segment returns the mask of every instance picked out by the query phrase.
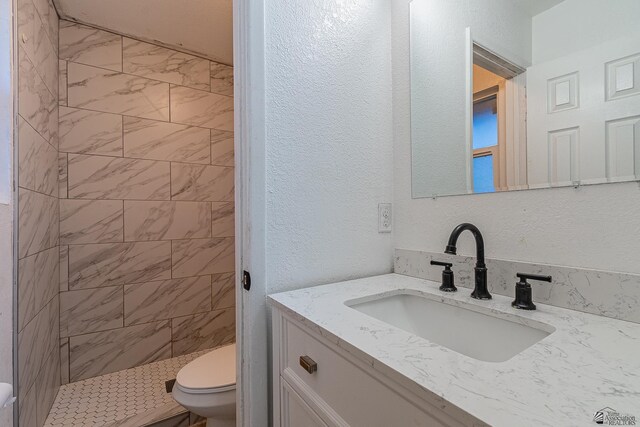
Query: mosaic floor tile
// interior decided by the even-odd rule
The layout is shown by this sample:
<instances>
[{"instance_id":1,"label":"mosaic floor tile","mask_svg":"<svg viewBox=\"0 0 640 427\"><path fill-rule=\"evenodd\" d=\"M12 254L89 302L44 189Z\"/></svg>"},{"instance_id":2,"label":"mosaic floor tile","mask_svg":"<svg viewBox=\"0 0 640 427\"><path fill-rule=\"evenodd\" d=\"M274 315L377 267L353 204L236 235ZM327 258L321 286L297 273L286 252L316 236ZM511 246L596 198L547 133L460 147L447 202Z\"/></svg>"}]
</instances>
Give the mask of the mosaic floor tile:
<instances>
[{"instance_id":1,"label":"mosaic floor tile","mask_svg":"<svg viewBox=\"0 0 640 427\"><path fill-rule=\"evenodd\" d=\"M153 422L155 413L157 413L156 421L166 418L168 412L187 411L179 407L165 388L165 381L175 378L181 367L211 350L205 350L185 355L68 384L61 386L44 427L63 427L79 426L88 427L128 425L132 419L143 419L148 423Z\"/></svg>"}]
</instances>

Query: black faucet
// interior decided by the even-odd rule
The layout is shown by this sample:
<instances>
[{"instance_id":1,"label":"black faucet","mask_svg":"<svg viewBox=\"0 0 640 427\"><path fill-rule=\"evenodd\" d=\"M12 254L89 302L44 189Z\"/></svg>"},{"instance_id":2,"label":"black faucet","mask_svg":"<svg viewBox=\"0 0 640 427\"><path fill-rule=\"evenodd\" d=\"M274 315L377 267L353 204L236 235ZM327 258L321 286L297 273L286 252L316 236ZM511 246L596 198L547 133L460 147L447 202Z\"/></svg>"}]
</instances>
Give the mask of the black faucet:
<instances>
[{"instance_id":1,"label":"black faucet","mask_svg":"<svg viewBox=\"0 0 640 427\"><path fill-rule=\"evenodd\" d=\"M477 258L475 269L475 288L471 295L472 298L484 300L493 298L492 297L487 288L487 270L485 262L484 249L484 241L481 233L475 225L468 223L463 223L454 228L451 234L446 248L445 253L453 255L457 253L456 243L459 236L463 231L467 230L471 231L474 236L476 242Z\"/></svg>"},{"instance_id":2,"label":"black faucet","mask_svg":"<svg viewBox=\"0 0 640 427\"><path fill-rule=\"evenodd\" d=\"M531 274L517 273L517 276L520 280L516 283L515 292L515 299L512 303L513 308L528 310L536 310L536 306L532 301L532 290L530 284L526 281L529 279L549 282L553 281L551 276L547 276Z\"/></svg>"}]
</instances>

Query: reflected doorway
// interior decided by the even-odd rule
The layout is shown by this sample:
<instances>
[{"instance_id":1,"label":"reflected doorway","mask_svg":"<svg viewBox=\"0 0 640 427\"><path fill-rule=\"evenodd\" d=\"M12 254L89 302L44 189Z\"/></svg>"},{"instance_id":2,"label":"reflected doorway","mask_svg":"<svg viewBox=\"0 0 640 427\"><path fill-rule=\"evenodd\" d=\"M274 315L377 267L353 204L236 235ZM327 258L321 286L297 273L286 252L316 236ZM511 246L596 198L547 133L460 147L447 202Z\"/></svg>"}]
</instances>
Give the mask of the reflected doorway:
<instances>
[{"instance_id":1,"label":"reflected doorway","mask_svg":"<svg viewBox=\"0 0 640 427\"><path fill-rule=\"evenodd\" d=\"M471 163L472 193L488 193L526 187L526 159L522 156L526 151L526 112L524 99L525 93L525 74L523 69L499 57L488 50L474 43L473 48L473 61L472 98L473 103L472 118Z\"/></svg>"}]
</instances>

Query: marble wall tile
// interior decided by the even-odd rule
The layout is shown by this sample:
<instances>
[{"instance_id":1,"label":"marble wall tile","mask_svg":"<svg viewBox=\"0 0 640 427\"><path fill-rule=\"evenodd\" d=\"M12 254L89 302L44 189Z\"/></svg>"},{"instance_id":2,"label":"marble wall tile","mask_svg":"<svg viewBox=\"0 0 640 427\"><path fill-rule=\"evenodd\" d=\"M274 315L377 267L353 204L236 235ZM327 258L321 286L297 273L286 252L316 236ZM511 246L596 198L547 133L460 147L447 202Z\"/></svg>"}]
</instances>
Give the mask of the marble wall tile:
<instances>
[{"instance_id":1,"label":"marble wall tile","mask_svg":"<svg viewBox=\"0 0 640 427\"><path fill-rule=\"evenodd\" d=\"M118 115L66 107L62 106L59 112L59 151L64 152L113 156L123 156L123 136L122 116Z\"/></svg>"},{"instance_id":2,"label":"marble wall tile","mask_svg":"<svg viewBox=\"0 0 640 427\"><path fill-rule=\"evenodd\" d=\"M19 159L18 164L18 183L20 187L53 196L58 194L58 156L56 148L52 146L21 117L18 118L18 155Z\"/></svg>"},{"instance_id":3,"label":"marble wall tile","mask_svg":"<svg viewBox=\"0 0 640 427\"><path fill-rule=\"evenodd\" d=\"M162 82L106 70L99 68L69 62L67 71L68 85L68 105L73 107L165 121L169 121L169 84Z\"/></svg>"},{"instance_id":4,"label":"marble wall tile","mask_svg":"<svg viewBox=\"0 0 640 427\"><path fill-rule=\"evenodd\" d=\"M233 98L204 91L179 86L171 85L171 122L229 131L233 131L233 119L234 109Z\"/></svg>"},{"instance_id":5,"label":"marble wall tile","mask_svg":"<svg viewBox=\"0 0 640 427\"><path fill-rule=\"evenodd\" d=\"M59 65L58 78L59 76L58 85L58 91L59 97L58 102L60 106L67 106L67 62L65 61L59 60Z\"/></svg>"},{"instance_id":6,"label":"marble wall tile","mask_svg":"<svg viewBox=\"0 0 640 427\"><path fill-rule=\"evenodd\" d=\"M235 211L234 202L212 202L212 237L233 237L235 234Z\"/></svg>"},{"instance_id":7,"label":"marble wall tile","mask_svg":"<svg viewBox=\"0 0 640 427\"><path fill-rule=\"evenodd\" d=\"M34 0L34 4L43 24L56 53L58 53L59 35L59 20L57 12L51 0Z\"/></svg>"},{"instance_id":8,"label":"marble wall tile","mask_svg":"<svg viewBox=\"0 0 640 427\"><path fill-rule=\"evenodd\" d=\"M176 318L172 320L172 336L173 356L177 356L205 349L214 348L235 342L235 308L228 309L216 310L208 313Z\"/></svg>"},{"instance_id":9,"label":"marble wall tile","mask_svg":"<svg viewBox=\"0 0 640 427\"><path fill-rule=\"evenodd\" d=\"M169 163L156 161L70 154L68 164L68 190L70 198L113 199L168 200L170 196L170 176Z\"/></svg>"},{"instance_id":10,"label":"marble wall tile","mask_svg":"<svg viewBox=\"0 0 640 427\"><path fill-rule=\"evenodd\" d=\"M209 202L137 201L125 201L124 210L125 241L161 240L195 238L211 237L211 215Z\"/></svg>"},{"instance_id":11,"label":"marble wall tile","mask_svg":"<svg viewBox=\"0 0 640 427\"><path fill-rule=\"evenodd\" d=\"M123 290L121 286L99 288L64 292L60 294L60 336L64 338L71 336L108 330L123 327Z\"/></svg>"},{"instance_id":12,"label":"marble wall tile","mask_svg":"<svg viewBox=\"0 0 640 427\"><path fill-rule=\"evenodd\" d=\"M60 246L59 249L59 287L60 292L68 291L69 271L69 246Z\"/></svg>"},{"instance_id":13,"label":"marble wall tile","mask_svg":"<svg viewBox=\"0 0 640 427\"><path fill-rule=\"evenodd\" d=\"M217 93L222 95L233 96L234 94L234 83L233 68L234 67L214 62L210 63L211 92Z\"/></svg>"},{"instance_id":14,"label":"marble wall tile","mask_svg":"<svg viewBox=\"0 0 640 427\"><path fill-rule=\"evenodd\" d=\"M59 346L59 300L56 294L45 306L25 327L18 335L18 367L19 389L20 396L27 392L32 385L36 382L37 375L51 352Z\"/></svg>"},{"instance_id":15,"label":"marble wall tile","mask_svg":"<svg viewBox=\"0 0 640 427\"><path fill-rule=\"evenodd\" d=\"M117 55L119 36L73 23L63 23L58 66L61 105L57 195L63 199L59 209L61 230L58 268L63 340L58 341L62 382L74 381L170 357L173 344L183 353L229 341L229 331L233 332L235 296L234 277L234 212L233 97L233 82L233 69L188 55L123 37L120 59ZM57 147L57 131L51 133L52 146ZM173 326L175 341L171 343L172 319L178 319ZM219 237L211 239L213 228Z\"/></svg>"},{"instance_id":16,"label":"marble wall tile","mask_svg":"<svg viewBox=\"0 0 640 427\"><path fill-rule=\"evenodd\" d=\"M212 275L212 309L218 309L235 307L235 272L216 274Z\"/></svg>"},{"instance_id":17,"label":"marble wall tile","mask_svg":"<svg viewBox=\"0 0 640 427\"><path fill-rule=\"evenodd\" d=\"M49 143L56 148L58 148L59 140L59 125L58 121L59 113L59 106L54 98L53 110L49 117L49 124L50 134Z\"/></svg>"},{"instance_id":18,"label":"marble wall tile","mask_svg":"<svg viewBox=\"0 0 640 427\"><path fill-rule=\"evenodd\" d=\"M60 383L59 353L52 343L59 337L59 290L58 205L58 119L59 63L57 56L58 37L58 16L49 0L17 0L18 70L17 80L18 122L17 160L18 208L17 216L18 228L18 305L16 314L18 321L17 369L18 419L22 427L28 426L39 427L43 424Z\"/></svg>"},{"instance_id":19,"label":"marble wall tile","mask_svg":"<svg viewBox=\"0 0 640 427\"><path fill-rule=\"evenodd\" d=\"M57 107L57 100L47 87L43 80L38 74L35 68L22 49L18 49L19 53L19 77L18 81L19 113L43 138L50 142L53 146L57 146L56 138L58 126Z\"/></svg>"},{"instance_id":20,"label":"marble wall tile","mask_svg":"<svg viewBox=\"0 0 640 427\"><path fill-rule=\"evenodd\" d=\"M36 406L36 388L34 384L28 391L26 389L24 395L20 397L18 412L19 426L22 427L38 427L37 421Z\"/></svg>"},{"instance_id":21,"label":"marble wall tile","mask_svg":"<svg viewBox=\"0 0 640 427\"><path fill-rule=\"evenodd\" d=\"M42 350L43 362L45 357L59 346L59 310L60 312L59 296L56 294L45 306L34 319L35 322L37 318L38 325L36 332L36 339L37 343L36 348L41 348Z\"/></svg>"},{"instance_id":22,"label":"marble wall tile","mask_svg":"<svg viewBox=\"0 0 640 427\"><path fill-rule=\"evenodd\" d=\"M40 50L45 50L46 54L38 54L38 60L43 62L36 63L36 67L45 84L54 97L57 106L58 105L59 81L59 66L58 59L52 46L47 39L45 46L41 47Z\"/></svg>"},{"instance_id":23,"label":"marble wall tile","mask_svg":"<svg viewBox=\"0 0 640 427\"><path fill-rule=\"evenodd\" d=\"M69 376L69 338L60 338L60 381L62 385L70 383Z\"/></svg>"},{"instance_id":24,"label":"marble wall tile","mask_svg":"<svg viewBox=\"0 0 640 427\"><path fill-rule=\"evenodd\" d=\"M182 162L208 164L210 160L210 130L206 129L131 117L124 117L124 153L126 157L157 160L168 160Z\"/></svg>"},{"instance_id":25,"label":"marble wall tile","mask_svg":"<svg viewBox=\"0 0 640 427\"><path fill-rule=\"evenodd\" d=\"M37 420L39 427L44 425L57 393L60 383L60 357L59 348L55 347L51 352L42 367L36 379L36 404Z\"/></svg>"},{"instance_id":26,"label":"marble wall tile","mask_svg":"<svg viewBox=\"0 0 640 427\"><path fill-rule=\"evenodd\" d=\"M209 61L195 56L125 37L123 41L123 70L127 73L188 87L205 90L210 90L209 71Z\"/></svg>"},{"instance_id":27,"label":"marble wall tile","mask_svg":"<svg viewBox=\"0 0 640 427\"><path fill-rule=\"evenodd\" d=\"M211 239L202 239L176 240L172 241L172 270L174 278L179 277L188 277L209 274L213 274L235 271L235 238L213 238Z\"/></svg>"},{"instance_id":28,"label":"marble wall tile","mask_svg":"<svg viewBox=\"0 0 640 427\"><path fill-rule=\"evenodd\" d=\"M30 255L55 246L58 244L59 215L58 210L58 201L57 197L48 196L25 189L19 188L18 235L18 253L20 258Z\"/></svg>"},{"instance_id":29,"label":"marble wall tile","mask_svg":"<svg viewBox=\"0 0 640 427\"><path fill-rule=\"evenodd\" d=\"M58 197L65 200L68 196L68 169L67 167L68 157L66 153L58 153Z\"/></svg>"},{"instance_id":30,"label":"marble wall tile","mask_svg":"<svg viewBox=\"0 0 640 427\"><path fill-rule=\"evenodd\" d=\"M73 290L111 286L133 283L167 279L171 278L171 242L159 242L143 242L83 245L73 245L69 247L69 289Z\"/></svg>"},{"instance_id":31,"label":"marble wall tile","mask_svg":"<svg viewBox=\"0 0 640 427\"><path fill-rule=\"evenodd\" d=\"M178 279L129 285L125 285L124 292L125 325L145 323L198 313L206 312L211 310L211 276L206 276Z\"/></svg>"},{"instance_id":32,"label":"marble wall tile","mask_svg":"<svg viewBox=\"0 0 640 427\"><path fill-rule=\"evenodd\" d=\"M232 132L216 130L217 129L211 129L211 164L213 165L234 167L234 133Z\"/></svg>"},{"instance_id":33,"label":"marble wall tile","mask_svg":"<svg viewBox=\"0 0 640 427\"><path fill-rule=\"evenodd\" d=\"M43 346L37 342L37 327L42 324L38 321L41 316L40 312L22 331L18 333L18 371L19 371L17 392L20 406L23 398L28 392L35 382L38 372L44 360Z\"/></svg>"},{"instance_id":34,"label":"marble wall tile","mask_svg":"<svg viewBox=\"0 0 640 427\"><path fill-rule=\"evenodd\" d=\"M59 55L60 59L107 69L115 71L122 71L122 40L121 36L105 31L64 20L60 22L60 30Z\"/></svg>"},{"instance_id":35,"label":"marble wall tile","mask_svg":"<svg viewBox=\"0 0 640 427\"><path fill-rule=\"evenodd\" d=\"M21 331L27 323L31 321L34 317L58 292L59 260L59 251L58 247L54 247L22 259L18 263L18 329Z\"/></svg>"},{"instance_id":36,"label":"marble wall tile","mask_svg":"<svg viewBox=\"0 0 640 427\"><path fill-rule=\"evenodd\" d=\"M79 336L70 338L70 380L74 381L121 370L171 357L171 329L169 321L161 321Z\"/></svg>"},{"instance_id":37,"label":"marble wall tile","mask_svg":"<svg viewBox=\"0 0 640 427\"><path fill-rule=\"evenodd\" d=\"M171 196L173 200L210 201L232 201L234 198L234 168L173 163L171 165Z\"/></svg>"},{"instance_id":38,"label":"marble wall tile","mask_svg":"<svg viewBox=\"0 0 640 427\"><path fill-rule=\"evenodd\" d=\"M77 244L123 242L123 202L119 200L84 200L62 199L60 203L60 241L61 245Z\"/></svg>"},{"instance_id":39,"label":"marble wall tile","mask_svg":"<svg viewBox=\"0 0 640 427\"><path fill-rule=\"evenodd\" d=\"M18 0L16 3L16 17L17 31L20 38L19 43L29 57L33 59L34 46L38 40L34 40L34 36L36 32L41 31L46 35L46 34L38 15L36 19L36 10L32 0Z\"/></svg>"},{"instance_id":40,"label":"marble wall tile","mask_svg":"<svg viewBox=\"0 0 640 427\"><path fill-rule=\"evenodd\" d=\"M42 20L33 3L28 1L18 1L17 19L18 17L18 30L20 46L24 51L38 71L49 91L55 96L57 96L58 88L58 64L56 50L46 31L45 24Z\"/></svg>"},{"instance_id":41,"label":"marble wall tile","mask_svg":"<svg viewBox=\"0 0 640 427\"><path fill-rule=\"evenodd\" d=\"M501 295L514 297L518 272L546 275L551 275L553 279L552 283L538 282L532 285L533 303L549 304L560 307L633 322L640 323L640 275L560 266L491 259L486 259L489 291ZM432 259L455 263L453 269L455 275L456 285L472 289L474 285L474 272L475 258L399 249L395 249L394 268L395 273L436 281L441 280L441 268L429 265Z\"/></svg>"}]
</instances>

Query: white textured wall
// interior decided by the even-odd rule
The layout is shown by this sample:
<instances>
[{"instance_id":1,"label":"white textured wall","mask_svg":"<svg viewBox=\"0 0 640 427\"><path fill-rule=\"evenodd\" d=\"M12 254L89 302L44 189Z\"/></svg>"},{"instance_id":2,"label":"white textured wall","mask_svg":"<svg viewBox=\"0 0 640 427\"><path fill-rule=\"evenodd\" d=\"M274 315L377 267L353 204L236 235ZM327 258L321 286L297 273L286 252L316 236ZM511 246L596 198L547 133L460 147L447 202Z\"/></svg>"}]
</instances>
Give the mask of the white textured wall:
<instances>
[{"instance_id":1,"label":"white textured wall","mask_svg":"<svg viewBox=\"0 0 640 427\"><path fill-rule=\"evenodd\" d=\"M640 13L640 0L613 0L608 2L600 0L564 0L562 3L538 15L533 18L533 60L534 64L558 58L601 43L629 35L633 33L638 34L640 27L638 20Z\"/></svg>"},{"instance_id":2,"label":"white textured wall","mask_svg":"<svg viewBox=\"0 0 640 427\"><path fill-rule=\"evenodd\" d=\"M349 278L389 272L392 268L391 234L379 234L377 230L377 204L392 200L391 45L391 2L375 0L322 0L306 1L270 0L265 4L266 154L267 219L266 254L268 293Z\"/></svg>"},{"instance_id":3,"label":"white textured wall","mask_svg":"<svg viewBox=\"0 0 640 427\"><path fill-rule=\"evenodd\" d=\"M477 224L485 236L487 257L640 273L640 187L637 183L613 184L579 188L551 189L492 194L456 196L436 199L411 199L411 164L409 76L408 17L407 1L393 1L394 163L394 247L430 251L443 251L450 232L457 223L467 221ZM462 235L459 253L463 255L475 255L471 235Z\"/></svg>"}]
</instances>

